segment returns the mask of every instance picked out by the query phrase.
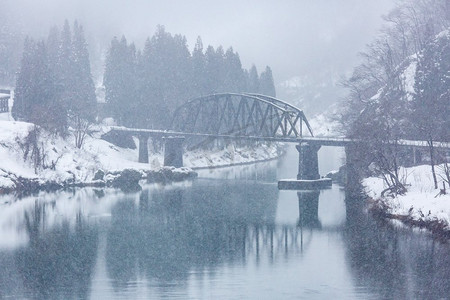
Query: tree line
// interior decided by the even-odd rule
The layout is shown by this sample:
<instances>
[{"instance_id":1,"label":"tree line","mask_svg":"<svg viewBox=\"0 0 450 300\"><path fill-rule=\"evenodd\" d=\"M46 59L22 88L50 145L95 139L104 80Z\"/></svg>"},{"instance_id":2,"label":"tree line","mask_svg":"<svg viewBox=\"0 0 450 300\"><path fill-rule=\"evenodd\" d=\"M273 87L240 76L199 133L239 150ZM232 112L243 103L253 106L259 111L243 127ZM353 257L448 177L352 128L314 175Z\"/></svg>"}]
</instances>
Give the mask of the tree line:
<instances>
[{"instance_id":1,"label":"tree line","mask_svg":"<svg viewBox=\"0 0 450 300\"><path fill-rule=\"evenodd\" d=\"M167 32L163 26L158 26L155 34L147 39L143 50L137 50L134 44L128 42L126 38L113 38L106 59L104 78L106 101L111 112L118 123L125 126L151 128L167 128L170 124L172 114L175 109L187 100L204 95L225 92L243 92L258 93L275 96L275 90L272 72L268 66L260 75L254 65L248 70L243 68L238 53L231 48L225 51L222 46L216 48L209 46L204 49L202 41L198 36L194 49L190 53L185 36L173 35Z\"/></svg>"},{"instance_id":2,"label":"tree line","mask_svg":"<svg viewBox=\"0 0 450 300\"><path fill-rule=\"evenodd\" d=\"M350 92L344 104L342 120L347 136L365 141L356 151L361 163L361 170L369 170L368 165L376 168L384 177L392 192L399 193L406 191L397 170L405 154L402 149L396 146L399 139L427 140L435 188L437 188L438 179L436 175L435 163L445 160L445 153L440 153L433 146L435 141L450 142L450 47L450 2L446 0L403 0L385 18L385 26L377 39L372 42L362 54L362 63L354 69L353 75L344 82ZM447 173L445 180L450 181Z\"/></svg>"},{"instance_id":3,"label":"tree line","mask_svg":"<svg viewBox=\"0 0 450 300\"><path fill-rule=\"evenodd\" d=\"M190 53L185 36L173 35L165 31L164 26L158 26L155 34L147 40L142 50L137 50L134 44L127 41L125 37L112 39L106 58L103 82L105 87L106 109L119 125L149 128L168 128L174 109L186 101L202 95L224 92L244 92L259 93L275 96L275 89L271 68L267 67L260 75L254 65L248 71L242 67L239 54L231 48L225 51L221 45L215 49L211 46L204 49L200 36L192 52ZM97 112L96 91L91 73L89 57L83 27L76 22L71 27L67 20L62 29L52 27L46 39L38 40L29 37L25 39L20 69L16 78L15 99L11 114L15 119L34 123L59 134L74 133L79 147L88 127L95 119Z\"/></svg>"},{"instance_id":4,"label":"tree line","mask_svg":"<svg viewBox=\"0 0 450 300\"><path fill-rule=\"evenodd\" d=\"M17 120L31 122L56 133L66 133L69 127L80 129L88 122L94 120L96 108L96 102L95 87L91 76L89 56L82 26L75 22L72 30L67 20L61 31L56 27L51 29L47 39L36 41L30 37L26 38L19 72L16 81L14 104L12 108L12 116Z\"/></svg>"}]
</instances>

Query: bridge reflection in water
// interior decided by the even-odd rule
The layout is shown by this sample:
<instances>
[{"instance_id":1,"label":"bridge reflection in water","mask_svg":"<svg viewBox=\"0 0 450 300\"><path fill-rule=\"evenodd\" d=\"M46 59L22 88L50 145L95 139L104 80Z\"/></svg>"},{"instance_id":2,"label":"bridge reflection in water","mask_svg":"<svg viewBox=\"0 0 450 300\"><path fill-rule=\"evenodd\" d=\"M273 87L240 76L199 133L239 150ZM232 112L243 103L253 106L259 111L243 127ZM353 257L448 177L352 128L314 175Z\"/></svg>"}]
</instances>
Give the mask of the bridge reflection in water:
<instances>
[{"instance_id":1,"label":"bridge reflection in water","mask_svg":"<svg viewBox=\"0 0 450 300\"><path fill-rule=\"evenodd\" d=\"M16 209L20 206L22 219L14 229L27 235L28 242L9 249L0 248L0 298L59 299L111 298L176 298L212 298L216 295L226 298L273 298L291 288L292 296L314 287L328 298L337 293L342 298L393 298L394 294L402 298L444 299L450 290L448 246L438 244L424 235L413 235L406 231L383 225L364 214L361 199L346 199L347 220L342 213L338 218L329 218L341 213L332 204L339 202L343 205L343 192L338 189L304 192L278 191L275 185L247 180L199 180L189 186L149 187L141 193L132 195L114 194L109 191L104 194L86 190L71 193L52 194L52 199L28 199L3 206L4 216L20 219ZM271 293L266 290L268 283L272 285ZM333 286L331 293L323 286ZM241 287L240 291L229 291Z\"/></svg>"},{"instance_id":2,"label":"bridge reflection in water","mask_svg":"<svg viewBox=\"0 0 450 300\"><path fill-rule=\"evenodd\" d=\"M24 288L32 295L45 298L54 296L86 298L94 270L96 258L105 261L107 274L116 290L130 287L141 275L160 282L187 281L191 273L207 269L213 270L223 264L245 265L249 259L258 263L262 259L273 263L293 254L301 254L306 251L312 237L312 231L322 229L318 217L319 191L298 192L298 222L291 224L275 223L279 190L273 185L256 183L243 186L238 182L216 185L214 181L205 185L182 188L144 190L137 201L124 200L116 203L111 209L111 223L105 228L99 224L92 224L87 216L80 211L74 212L76 221L73 227L66 221L49 227L47 218L59 209L52 204L36 201L34 208L25 212L25 228L30 240L29 245L15 252L15 260L20 276L26 279Z\"/></svg>"},{"instance_id":3,"label":"bridge reflection in water","mask_svg":"<svg viewBox=\"0 0 450 300\"><path fill-rule=\"evenodd\" d=\"M299 206L299 215L297 224L285 225L275 223L275 216L277 207L278 191L274 185L260 184L246 185L246 190L242 190L242 185L238 183L228 185L206 186L160 191L142 192L137 206L131 202L119 202L112 212L112 224L107 234L106 245L106 263L108 272L118 286L122 286L135 279L136 274L144 274L149 278L166 281L177 280L187 280L190 274L207 268L212 269L224 263L243 264L250 259L276 261L292 253L302 253L307 246L312 234L311 230L316 230L322 228L318 218L319 191L298 192Z\"/></svg>"}]
</instances>

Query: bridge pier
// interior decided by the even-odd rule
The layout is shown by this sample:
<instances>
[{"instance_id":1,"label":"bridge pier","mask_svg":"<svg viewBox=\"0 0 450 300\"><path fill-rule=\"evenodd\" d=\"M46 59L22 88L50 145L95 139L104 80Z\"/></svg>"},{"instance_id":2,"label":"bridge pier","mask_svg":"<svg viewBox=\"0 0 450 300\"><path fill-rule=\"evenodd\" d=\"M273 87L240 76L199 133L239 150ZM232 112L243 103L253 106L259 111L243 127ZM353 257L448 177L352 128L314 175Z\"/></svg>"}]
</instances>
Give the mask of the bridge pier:
<instances>
[{"instance_id":1,"label":"bridge pier","mask_svg":"<svg viewBox=\"0 0 450 300\"><path fill-rule=\"evenodd\" d=\"M149 134L141 133L137 135L137 136L139 140L139 155L138 162L141 163L148 163L149 161L148 150L148 146Z\"/></svg>"},{"instance_id":2,"label":"bridge pier","mask_svg":"<svg viewBox=\"0 0 450 300\"><path fill-rule=\"evenodd\" d=\"M307 143L302 143L304 144L296 145L296 148L299 153L299 164L298 171L297 180L313 180L320 179L318 164L318 152L321 146Z\"/></svg>"},{"instance_id":3,"label":"bridge pier","mask_svg":"<svg viewBox=\"0 0 450 300\"><path fill-rule=\"evenodd\" d=\"M170 136L164 138L165 143L164 148L164 166L172 166L177 168L182 167L183 167L183 143L185 138L183 137L174 137Z\"/></svg>"}]
</instances>

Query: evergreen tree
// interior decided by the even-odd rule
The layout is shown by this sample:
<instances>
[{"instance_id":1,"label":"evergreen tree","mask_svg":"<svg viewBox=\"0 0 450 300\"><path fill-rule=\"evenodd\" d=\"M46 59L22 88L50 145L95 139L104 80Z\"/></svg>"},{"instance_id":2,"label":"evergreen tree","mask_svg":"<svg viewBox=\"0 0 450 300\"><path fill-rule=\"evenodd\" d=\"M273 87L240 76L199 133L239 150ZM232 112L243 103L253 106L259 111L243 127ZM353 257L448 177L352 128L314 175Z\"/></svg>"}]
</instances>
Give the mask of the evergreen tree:
<instances>
[{"instance_id":1,"label":"evergreen tree","mask_svg":"<svg viewBox=\"0 0 450 300\"><path fill-rule=\"evenodd\" d=\"M224 68L224 54L223 49L220 45L215 51L212 46L208 46L205 55L205 74L207 79L206 82L206 93L210 94L222 92L224 91L224 84L223 80L224 76L223 72Z\"/></svg>"},{"instance_id":2,"label":"evergreen tree","mask_svg":"<svg viewBox=\"0 0 450 300\"><path fill-rule=\"evenodd\" d=\"M14 104L12 113L14 118L34 123L55 132L61 132L66 127L66 120L65 115L61 113L61 107L56 104L55 82L56 78L49 66L47 50L44 41L34 43L31 39L27 38L25 42L23 57L20 70L16 84L16 100Z\"/></svg>"},{"instance_id":3,"label":"evergreen tree","mask_svg":"<svg viewBox=\"0 0 450 300\"><path fill-rule=\"evenodd\" d=\"M57 60L56 75L58 79L58 86L59 102L60 100L63 107L70 107L72 100L73 88L72 80L74 63L73 62L72 34L68 20L65 20L62 32Z\"/></svg>"},{"instance_id":4,"label":"evergreen tree","mask_svg":"<svg viewBox=\"0 0 450 300\"><path fill-rule=\"evenodd\" d=\"M207 85L206 81L206 77L205 56L203 52L203 45L202 40L198 36L196 44L192 53L192 78L193 83L194 97L198 96L205 95L207 90L206 85Z\"/></svg>"},{"instance_id":5,"label":"evergreen tree","mask_svg":"<svg viewBox=\"0 0 450 300\"><path fill-rule=\"evenodd\" d=\"M246 89L245 85L245 80L246 80L238 53L234 53L233 49L231 47L225 52L224 65L224 79L223 90L229 92L241 92Z\"/></svg>"},{"instance_id":6,"label":"evergreen tree","mask_svg":"<svg viewBox=\"0 0 450 300\"><path fill-rule=\"evenodd\" d=\"M61 34L57 26L52 26L49 32L49 34L47 40L47 44L48 60L50 68L52 69L55 74L58 72L59 54L61 43Z\"/></svg>"},{"instance_id":7,"label":"evergreen tree","mask_svg":"<svg viewBox=\"0 0 450 300\"><path fill-rule=\"evenodd\" d=\"M15 120L27 121L30 119L32 95L32 92L34 84L34 74L33 57L36 51L36 45L34 41L30 38L26 37L24 44L23 52L22 57L20 68L17 78L16 82L15 95L15 100L12 109L12 115Z\"/></svg>"},{"instance_id":8,"label":"evergreen tree","mask_svg":"<svg viewBox=\"0 0 450 300\"><path fill-rule=\"evenodd\" d=\"M72 46L72 55L71 55L73 64L71 78L71 87L72 93L71 102L67 108L68 110L69 116L79 118L87 119L92 121L95 115L96 105L95 87L91 75L89 56L82 26L75 22L74 26Z\"/></svg>"},{"instance_id":9,"label":"evergreen tree","mask_svg":"<svg viewBox=\"0 0 450 300\"><path fill-rule=\"evenodd\" d=\"M143 79L145 82L142 89L150 104L151 123L147 126L163 128L170 125L171 115L174 109L181 105L183 101L190 98L192 94L191 82L192 74L191 56L187 47L186 38L180 35L173 36L165 30L163 26L158 26L156 33L152 38L147 40L142 57L142 66L144 74Z\"/></svg>"},{"instance_id":10,"label":"evergreen tree","mask_svg":"<svg viewBox=\"0 0 450 300\"><path fill-rule=\"evenodd\" d=\"M262 72L260 76L260 85L259 92L262 94L274 97L276 96L276 94L274 82L272 74L270 67L266 66L266 70Z\"/></svg>"},{"instance_id":11,"label":"evergreen tree","mask_svg":"<svg viewBox=\"0 0 450 300\"><path fill-rule=\"evenodd\" d=\"M24 37L21 35L20 26L16 20L12 20L5 10L0 9L0 85L12 86L16 80L15 76L20 64L21 56L23 48Z\"/></svg>"},{"instance_id":12,"label":"evergreen tree","mask_svg":"<svg viewBox=\"0 0 450 300\"><path fill-rule=\"evenodd\" d=\"M95 115L96 98L94 84L91 78L89 57L82 27L75 21L73 38L67 19L61 34L56 26L51 29L46 42L42 41L35 43L28 37L25 42L21 68L16 83L16 100L14 104L12 113L14 118L35 123L58 133L65 133L68 123L68 115L70 115L73 127L79 131L80 121L92 121Z\"/></svg>"},{"instance_id":13,"label":"evergreen tree","mask_svg":"<svg viewBox=\"0 0 450 300\"><path fill-rule=\"evenodd\" d=\"M190 54L185 36L168 34L163 26L158 26L154 35L147 39L142 53L136 50L133 45L128 46L125 37L120 42L114 37L106 59L104 82L106 93L106 100L113 113L114 118L121 124L128 126L156 128L167 128L171 119L172 112L190 98L214 93L229 92L240 92L248 90L246 77L247 71L242 68L241 62L238 54L231 47L225 54L221 45L216 49L209 45L204 52L202 40L198 37L194 50ZM253 76L256 93L259 89L259 79L255 66ZM270 70L267 74L269 84L273 81Z\"/></svg>"},{"instance_id":14,"label":"evergreen tree","mask_svg":"<svg viewBox=\"0 0 450 300\"><path fill-rule=\"evenodd\" d=\"M248 77L248 92L253 93L259 93L260 91L260 87L259 78L256 66L254 65L251 66Z\"/></svg>"},{"instance_id":15,"label":"evergreen tree","mask_svg":"<svg viewBox=\"0 0 450 300\"><path fill-rule=\"evenodd\" d=\"M161 128L168 124L169 106L165 92L167 89L167 82L163 81L168 78L167 72L169 71L164 64L165 59L164 46L162 46L168 42L168 37L163 28L159 28L158 34L147 40L142 56L141 74L142 73L140 93L144 103L146 103L148 117L147 118L148 122L147 127L154 128Z\"/></svg>"},{"instance_id":16,"label":"evergreen tree","mask_svg":"<svg viewBox=\"0 0 450 300\"><path fill-rule=\"evenodd\" d=\"M129 46L125 37L123 36L119 42L117 38L113 38L109 51L107 55L104 77L104 83L106 96L106 100L114 117L119 124L128 126L133 125L127 120L132 120L130 108L129 97L133 90L135 90L136 70L136 62L134 46Z\"/></svg>"}]
</instances>

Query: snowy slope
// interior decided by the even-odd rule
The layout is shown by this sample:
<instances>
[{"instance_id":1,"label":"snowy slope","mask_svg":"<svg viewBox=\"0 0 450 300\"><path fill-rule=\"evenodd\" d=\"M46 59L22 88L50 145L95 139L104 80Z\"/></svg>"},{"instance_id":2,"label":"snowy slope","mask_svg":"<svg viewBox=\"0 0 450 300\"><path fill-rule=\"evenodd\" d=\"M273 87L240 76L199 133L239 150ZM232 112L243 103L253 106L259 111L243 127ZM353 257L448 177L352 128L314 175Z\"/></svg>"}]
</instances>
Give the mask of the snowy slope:
<instances>
[{"instance_id":1,"label":"snowy slope","mask_svg":"<svg viewBox=\"0 0 450 300\"><path fill-rule=\"evenodd\" d=\"M450 190L447 185L447 194L438 196L439 190L434 189L431 168L428 164L414 167L401 169L399 173L405 175L408 192L404 195L400 195L394 198L387 197L381 200L381 193L386 187L382 179L373 177L364 179L362 184L365 186L366 192L372 199L379 199L387 206L390 214L404 216L408 216L415 220L429 221L438 220L446 222L448 231L450 228ZM438 172L441 172L441 166L437 166ZM442 189L442 180L439 185Z\"/></svg>"},{"instance_id":2,"label":"snowy slope","mask_svg":"<svg viewBox=\"0 0 450 300\"><path fill-rule=\"evenodd\" d=\"M35 126L29 123L10 121L0 121L0 190L3 188L14 189L14 182L10 179L19 177L37 179L41 182L70 183L84 183L92 181L96 171L114 172L126 169L144 170L159 169L163 164L163 155L159 153L149 153L150 164L138 163L138 150L124 149L100 139L101 134L109 130L108 126L97 126L97 131L92 137L88 137L81 150L74 146L73 136L69 136L64 139L41 130L39 137L38 146L41 151L40 155L43 159L44 167L35 168L29 155L24 161L24 154L23 145L28 134ZM188 167L199 168L238 164L270 159L279 156L278 145L263 145L253 148L241 148L229 147L225 150L209 151L196 151L185 153L184 164Z\"/></svg>"}]
</instances>

